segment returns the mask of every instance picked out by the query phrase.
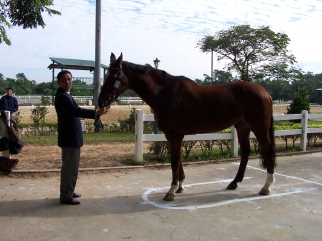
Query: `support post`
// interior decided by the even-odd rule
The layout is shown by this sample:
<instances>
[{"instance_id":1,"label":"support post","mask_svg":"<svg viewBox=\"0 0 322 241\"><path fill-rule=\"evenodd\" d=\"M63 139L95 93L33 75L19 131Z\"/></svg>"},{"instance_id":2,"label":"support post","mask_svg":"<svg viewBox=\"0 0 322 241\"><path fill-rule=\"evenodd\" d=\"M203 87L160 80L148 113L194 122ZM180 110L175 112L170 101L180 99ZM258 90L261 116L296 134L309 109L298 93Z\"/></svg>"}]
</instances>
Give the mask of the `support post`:
<instances>
[{"instance_id":1,"label":"support post","mask_svg":"<svg viewBox=\"0 0 322 241\"><path fill-rule=\"evenodd\" d=\"M143 159L143 110L139 109L136 110L135 119L135 157L135 161L142 161Z\"/></svg>"},{"instance_id":2,"label":"support post","mask_svg":"<svg viewBox=\"0 0 322 241\"><path fill-rule=\"evenodd\" d=\"M98 109L98 99L100 87L100 81L101 61L101 0L96 0L96 19L95 40L95 59L94 80L94 94L93 92L94 97L94 101L95 109ZM101 124L100 117L98 114L95 119L95 132L99 132L100 130Z\"/></svg>"},{"instance_id":3,"label":"support post","mask_svg":"<svg viewBox=\"0 0 322 241\"><path fill-rule=\"evenodd\" d=\"M238 156L238 137L236 129L233 125L231 128L231 130L233 137L231 143L231 148L230 152L231 156Z\"/></svg>"},{"instance_id":4,"label":"support post","mask_svg":"<svg viewBox=\"0 0 322 241\"><path fill-rule=\"evenodd\" d=\"M54 68L55 70L54 65L54 61L52 61L52 67L53 65L52 74L52 103L54 106L55 100L55 92L54 85L55 77Z\"/></svg>"},{"instance_id":5,"label":"support post","mask_svg":"<svg viewBox=\"0 0 322 241\"><path fill-rule=\"evenodd\" d=\"M211 52L211 85L213 85L213 49Z\"/></svg>"},{"instance_id":6,"label":"support post","mask_svg":"<svg viewBox=\"0 0 322 241\"><path fill-rule=\"evenodd\" d=\"M96 108L98 108L98 98L100 87L100 81L101 61L101 0L96 0L96 19L95 38L95 60L94 79L94 103Z\"/></svg>"},{"instance_id":7,"label":"support post","mask_svg":"<svg viewBox=\"0 0 322 241\"><path fill-rule=\"evenodd\" d=\"M307 135L308 118L308 111L306 110L302 110L302 117L301 122L302 134L300 142L300 149L304 151L306 151Z\"/></svg>"}]
</instances>

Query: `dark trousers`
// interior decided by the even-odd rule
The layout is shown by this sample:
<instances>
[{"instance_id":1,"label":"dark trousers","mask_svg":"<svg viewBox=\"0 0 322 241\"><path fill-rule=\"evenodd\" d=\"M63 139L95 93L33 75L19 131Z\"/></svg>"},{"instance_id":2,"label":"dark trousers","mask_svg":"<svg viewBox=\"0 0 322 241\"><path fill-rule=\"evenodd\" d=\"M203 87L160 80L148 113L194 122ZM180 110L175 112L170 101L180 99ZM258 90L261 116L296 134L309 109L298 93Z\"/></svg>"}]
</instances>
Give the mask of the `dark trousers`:
<instances>
[{"instance_id":1,"label":"dark trousers","mask_svg":"<svg viewBox=\"0 0 322 241\"><path fill-rule=\"evenodd\" d=\"M80 156L80 148L68 148L62 147L62 163L61 172L60 193L60 199L61 201L65 201L71 198L74 192L77 180Z\"/></svg>"},{"instance_id":2,"label":"dark trousers","mask_svg":"<svg viewBox=\"0 0 322 241\"><path fill-rule=\"evenodd\" d=\"M152 126L153 134L158 134L159 130L158 129L155 121L152 121Z\"/></svg>"}]
</instances>

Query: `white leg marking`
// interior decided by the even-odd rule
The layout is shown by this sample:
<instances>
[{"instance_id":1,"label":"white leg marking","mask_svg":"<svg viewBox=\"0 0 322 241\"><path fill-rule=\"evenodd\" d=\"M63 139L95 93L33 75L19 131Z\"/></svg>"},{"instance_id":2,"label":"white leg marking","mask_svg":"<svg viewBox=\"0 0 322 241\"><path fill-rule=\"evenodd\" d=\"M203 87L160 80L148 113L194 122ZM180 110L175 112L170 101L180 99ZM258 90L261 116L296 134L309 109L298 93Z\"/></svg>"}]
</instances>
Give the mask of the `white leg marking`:
<instances>
[{"instance_id":1,"label":"white leg marking","mask_svg":"<svg viewBox=\"0 0 322 241\"><path fill-rule=\"evenodd\" d=\"M267 177L266 182L262 189L266 189L269 190L269 188L274 182L275 181L274 174L267 173Z\"/></svg>"},{"instance_id":2,"label":"white leg marking","mask_svg":"<svg viewBox=\"0 0 322 241\"><path fill-rule=\"evenodd\" d=\"M178 185L171 185L170 189L169 189L168 193L171 194L175 195L175 191L177 190Z\"/></svg>"},{"instance_id":3,"label":"white leg marking","mask_svg":"<svg viewBox=\"0 0 322 241\"><path fill-rule=\"evenodd\" d=\"M183 184L184 180L180 181L179 182L179 190L180 188L184 189L183 186Z\"/></svg>"}]
</instances>

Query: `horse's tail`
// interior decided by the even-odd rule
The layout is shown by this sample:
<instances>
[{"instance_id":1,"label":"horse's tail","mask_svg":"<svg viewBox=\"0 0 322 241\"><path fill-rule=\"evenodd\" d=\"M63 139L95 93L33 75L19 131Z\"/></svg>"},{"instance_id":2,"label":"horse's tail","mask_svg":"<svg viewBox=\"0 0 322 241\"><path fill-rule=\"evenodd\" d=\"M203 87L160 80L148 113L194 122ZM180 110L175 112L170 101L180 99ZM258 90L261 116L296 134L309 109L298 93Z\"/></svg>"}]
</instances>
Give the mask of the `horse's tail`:
<instances>
[{"instance_id":1,"label":"horse's tail","mask_svg":"<svg viewBox=\"0 0 322 241\"><path fill-rule=\"evenodd\" d=\"M277 166L276 157L275 143L274 128L274 120L272 115L271 120L271 121L269 129L269 134L270 144L268 148L267 157L273 162L273 166L275 167ZM267 161L263 158L263 154L262 157L262 167L265 168L267 167Z\"/></svg>"}]
</instances>

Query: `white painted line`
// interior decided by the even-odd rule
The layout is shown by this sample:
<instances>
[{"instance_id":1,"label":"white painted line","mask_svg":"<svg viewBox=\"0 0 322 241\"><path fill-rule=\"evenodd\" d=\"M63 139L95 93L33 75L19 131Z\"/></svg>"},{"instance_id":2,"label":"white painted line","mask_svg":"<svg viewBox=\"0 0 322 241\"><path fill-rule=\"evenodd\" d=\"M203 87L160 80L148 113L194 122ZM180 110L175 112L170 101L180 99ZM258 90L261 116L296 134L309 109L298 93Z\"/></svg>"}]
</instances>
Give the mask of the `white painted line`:
<instances>
[{"instance_id":1,"label":"white painted line","mask_svg":"<svg viewBox=\"0 0 322 241\"><path fill-rule=\"evenodd\" d=\"M214 181L208 182L197 183L189 184L184 184L184 187L188 187L195 186L204 185L218 183L229 183L234 179L225 179L223 180ZM243 181L244 180L251 179L251 177L244 177ZM167 189L170 187L166 187L164 188L160 188L157 190Z\"/></svg>"},{"instance_id":2,"label":"white painted line","mask_svg":"<svg viewBox=\"0 0 322 241\"><path fill-rule=\"evenodd\" d=\"M249 198L238 198L211 204L203 205L184 206L174 206L178 204L173 202L161 201L164 203L159 203L149 200L148 195L154 191L158 191L162 189L167 189L165 188L150 188L142 195L142 199L144 200L143 204L149 204L159 208L175 210L187 210L191 211L199 209L209 208L238 203L243 202L248 202L252 201L265 199L279 197L294 194L309 192L316 189L316 188L302 190L300 189L295 191L284 193L274 194L262 196L263 195Z\"/></svg>"},{"instance_id":3,"label":"white painted line","mask_svg":"<svg viewBox=\"0 0 322 241\"><path fill-rule=\"evenodd\" d=\"M164 189L168 189L168 187L162 188L148 188L146 192L143 193L142 198L144 200L143 204L149 204L159 208L177 210L187 210L191 211L199 209L209 208L238 203L241 202L248 202L252 201L265 199L279 197L294 194L305 193L317 189L315 188L308 189L306 188L302 190L300 189L290 192L276 194L272 194L265 196L259 196L248 198L238 198L234 199L206 205L195 205L182 207L176 206L178 202L172 202L162 201L162 203L159 203L149 200L148 195L152 193L152 192L156 192ZM230 182L234 179L224 179L222 180L190 184L183 185L186 187L205 185L217 183L225 183ZM278 173L273 174L281 176L288 178L299 180L308 183L316 184L322 186L321 183L311 181L293 176L290 176ZM251 166L248 165L247 168L264 172L266 172L266 170ZM246 177L243 180L252 178L250 177ZM239 164L238 162L233 164Z\"/></svg>"},{"instance_id":4,"label":"white painted line","mask_svg":"<svg viewBox=\"0 0 322 241\"><path fill-rule=\"evenodd\" d=\"M274 175L282 176L287 178L294 179L309 183L316 184L322 186L322 183L320 183L308 180L301 178L296 177L294 176L290 176L278 173L274 173ZM252 166L247 166L247 168L257 170L264 172L266 172L266 170L262 169Z\"/></svg>"}]
</instances>

